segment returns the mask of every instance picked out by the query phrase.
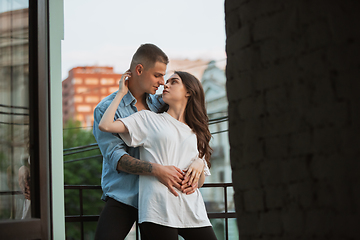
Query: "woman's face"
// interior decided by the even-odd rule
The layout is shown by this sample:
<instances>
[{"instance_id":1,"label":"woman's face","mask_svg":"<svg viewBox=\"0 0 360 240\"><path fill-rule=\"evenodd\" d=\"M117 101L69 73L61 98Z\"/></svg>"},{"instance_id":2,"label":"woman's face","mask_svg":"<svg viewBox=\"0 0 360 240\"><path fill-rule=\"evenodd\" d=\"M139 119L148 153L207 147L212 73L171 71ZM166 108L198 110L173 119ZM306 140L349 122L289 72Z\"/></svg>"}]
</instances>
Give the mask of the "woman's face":
<instances>
[{"instance_id":1,"label":"woman's face","mask_svg":"<svg viewBox=\"0 0 360 240\"><path fill-rule=\"evenodd\" d=\"M164 86L163 95L163 101L168 104L177 103L187 103L187 98L189 95L181 79L178 74L173 74L166 82Z\"/></svg>"}]
</instances>

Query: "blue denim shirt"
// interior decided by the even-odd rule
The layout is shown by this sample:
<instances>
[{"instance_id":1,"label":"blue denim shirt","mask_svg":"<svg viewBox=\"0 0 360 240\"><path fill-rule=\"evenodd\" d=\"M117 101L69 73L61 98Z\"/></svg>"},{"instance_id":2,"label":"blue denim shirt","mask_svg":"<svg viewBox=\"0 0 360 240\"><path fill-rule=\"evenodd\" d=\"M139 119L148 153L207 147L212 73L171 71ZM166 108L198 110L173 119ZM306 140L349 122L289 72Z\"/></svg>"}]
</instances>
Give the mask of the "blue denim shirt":
<instances>
[{"instance_id":1,"label":"blue denim shirt","mask_svg":"<svg viewBox=\"0 0 360 240\"><path fill-rule=\"evenodd\" d=\"M103 192L102 199L105 200L108 196L120 202L138 208L139 176L120 171L117 170L117 164L119 160L124 154L128 154L138 159L140 158L138 148L128 147L118 135L118 134L109 133L100 131L98 127L100 121L104 113L116 95L117 91L103 99L97 106L94 111L94 118L93 133L103 156L103 165L101 183ZM124 118L138 111L135 106L136 100L129 90L128 93L123 97L115 114L115 119ZM158 112L164 103L159 95L148 95L146 99L148 105L151 111Z\"/></svg>"}]
</instances>

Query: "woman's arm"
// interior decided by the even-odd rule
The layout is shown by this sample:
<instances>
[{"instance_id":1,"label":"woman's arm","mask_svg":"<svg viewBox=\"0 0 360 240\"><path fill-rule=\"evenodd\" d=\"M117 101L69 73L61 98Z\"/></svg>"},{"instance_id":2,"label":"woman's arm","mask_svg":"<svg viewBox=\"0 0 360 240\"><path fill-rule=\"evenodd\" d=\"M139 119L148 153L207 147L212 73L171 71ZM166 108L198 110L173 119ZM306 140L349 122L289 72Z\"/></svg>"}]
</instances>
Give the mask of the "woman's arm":
<instances>
[{"instance_id":1,"label":"woman's arm","mask_svg":"<svg viewBox=\"0 0 360 240\"><path fill-rule=\"evenodd\" d=\"M116 133L123 133L128 132L128 130L122 121L114 121L114 117L117 109L122 99L126 94L128 91L128 86L127 88L128 83L125 78L130 77L130 73L128 70L127 72L123 74L119 82L119 90L115 97L103 115L99 124L99 129L102 131Z\"/></svg>"},{"instance_id":2,"label":"woman's arm","mask_svg":"<svg viewBox=\"0 0 360 240\"><path fill-rule=\"evenodd\" d=\"M205 176L204 171L203 171L199 178L198 184L198 188L201 188L203 185L205 181Z\"/></svg>"}]
</instances>

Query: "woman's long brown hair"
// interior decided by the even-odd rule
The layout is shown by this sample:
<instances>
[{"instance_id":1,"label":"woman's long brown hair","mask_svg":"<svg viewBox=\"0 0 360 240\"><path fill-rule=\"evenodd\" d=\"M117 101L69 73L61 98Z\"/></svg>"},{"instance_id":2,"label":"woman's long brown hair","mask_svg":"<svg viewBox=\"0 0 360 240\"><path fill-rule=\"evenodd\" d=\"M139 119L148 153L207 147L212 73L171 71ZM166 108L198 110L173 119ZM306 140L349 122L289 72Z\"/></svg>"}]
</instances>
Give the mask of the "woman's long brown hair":
<instances>
[{"instance_id":1,"label":"woman's long brown hair","mask_svg":"<svg viewBox=\"0 0 360 240\"><path fill-rule=\"evenodd\" d=\"M204 157L207 163L209 168L211 167L210 158L212 150L209 144L211 136L208 126L209 121L205 105L205 96L204 91L200 82L196 77L189 73L180 71L175 71L175 74L179 75L185 87L190 95L185 109L185 121L189 126L195 133L197 137L197 146L199 153L199 157L202 158Z\"/></svg>"}]
</instances>

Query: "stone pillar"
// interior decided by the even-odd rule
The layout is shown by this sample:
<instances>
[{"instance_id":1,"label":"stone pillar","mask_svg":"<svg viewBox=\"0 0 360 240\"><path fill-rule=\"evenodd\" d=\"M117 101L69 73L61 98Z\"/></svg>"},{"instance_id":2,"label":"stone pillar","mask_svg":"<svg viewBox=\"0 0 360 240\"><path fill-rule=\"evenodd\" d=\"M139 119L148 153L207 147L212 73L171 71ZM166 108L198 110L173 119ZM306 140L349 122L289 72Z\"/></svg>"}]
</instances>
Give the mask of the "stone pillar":
<instances>
[{"instance_id":1,"label":"stone pillar","mask_svg":"<svg viewBox=\"0 0 360 240\"><path fill-rule=\"evenodd\" d=\"M284 0L225 0L227 68L227 90L229 106L229 130L230 150L237 216L241 240L256 239L359 239L360 209L360 91L360 29L358 25L360 21L360 2L347 0L292 1Z\"/></svg>"}]
</instances>

